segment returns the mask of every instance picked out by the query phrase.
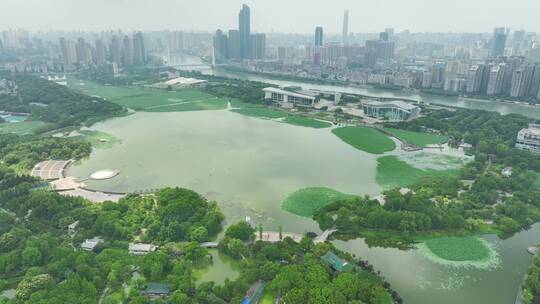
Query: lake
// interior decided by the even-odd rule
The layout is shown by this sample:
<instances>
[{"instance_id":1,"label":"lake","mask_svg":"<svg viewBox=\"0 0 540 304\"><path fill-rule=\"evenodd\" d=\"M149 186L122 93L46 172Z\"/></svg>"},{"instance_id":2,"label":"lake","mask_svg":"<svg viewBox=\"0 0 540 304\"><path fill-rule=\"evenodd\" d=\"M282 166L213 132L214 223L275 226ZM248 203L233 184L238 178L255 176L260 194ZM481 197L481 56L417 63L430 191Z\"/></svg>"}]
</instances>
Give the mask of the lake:
<instances>
[{"instance_id":1,"label":"lake","mask_svg":"<svg viewBox=\"0 0 540 304\"><path fill-rule=\"evenodd\" d=\"M269 120L253 118L225 110L211 111L154 113L138 112L129 116L108 120L94 125L92 129L109 133L123 142L108 149L95 149L89 158L70 168L69 174L83 178L100 169L119 169L120 175L110 180L87 182L89 186L100 190L121 191L133 191L173 186L178 186L192 189L217 202L227 217L228 224L250 216L254 222L263 224L266 229L277 230L280 224L285 231L303 233L310 231L320 232L313 220L292 215L280 209L281 202L288 194L302 187L321 186L331 187L346 193L377 195L382 189L375 181L377 156L359 151L344 143L331 133L331 129L314 129L290 125ZM414 250L405 251L385 248L368 248L362 239L345 242L335 241L337 247L369 260L388 280L408 303L420 304L447 303L483 303L504 304L513 303L520 283L531 261L531 256L526 253L526 246L540 242L539 226L535 225L530 231L522 232L503 242L494 236L486 236L487 240L495 244L502 263L496 270L458 269L433 263ZM213 254L217 267L206 270L206 275L220 282L226 277L234 274L220 257Z\"/></svg>"}]
</instances>

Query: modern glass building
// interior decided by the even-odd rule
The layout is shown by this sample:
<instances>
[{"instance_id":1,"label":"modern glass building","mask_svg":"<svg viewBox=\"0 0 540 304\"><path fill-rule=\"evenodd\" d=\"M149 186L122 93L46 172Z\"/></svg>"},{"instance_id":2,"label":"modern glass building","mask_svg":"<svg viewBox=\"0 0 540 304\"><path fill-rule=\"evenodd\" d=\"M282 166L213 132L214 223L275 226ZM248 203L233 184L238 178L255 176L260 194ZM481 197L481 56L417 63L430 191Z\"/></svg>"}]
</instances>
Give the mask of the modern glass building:
<instances>
[{"instance_id":1,"label":"modern glass building","mask_svg":"<svg viewBox=\"0 0 540 304\"><path fill-rule=\"evenodd\" d=\"M384 102L372 101L362 103L363 112L368 116L376 118L397 121L403 121L412 119L418 116L420 112L420 108L418 107L402 101L390 101Z\"/></svg>"},{"instance_id":2,"label":"modern glass building","mask_svg":"<svg viewBox=\"0 0 540 304\"><path fill-rule=\"evenodd\" d=\"M269 88L264 88L263 90L265 94L265 99L268 99L278 103L290 103L299 106L310 107L320 100L320 96L321 94L317 92L303 91L298 92L286 90L271 87Z\"/></svg>"}]
</instances>

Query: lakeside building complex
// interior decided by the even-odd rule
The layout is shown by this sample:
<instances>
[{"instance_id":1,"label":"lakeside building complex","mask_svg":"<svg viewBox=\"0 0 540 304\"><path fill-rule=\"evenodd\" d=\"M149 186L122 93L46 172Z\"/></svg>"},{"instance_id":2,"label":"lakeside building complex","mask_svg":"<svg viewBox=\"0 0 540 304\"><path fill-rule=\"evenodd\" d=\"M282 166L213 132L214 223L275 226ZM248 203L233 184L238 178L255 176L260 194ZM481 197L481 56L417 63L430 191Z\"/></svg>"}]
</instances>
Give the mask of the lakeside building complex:
<instances>
[{"instance_id":1,"label":"lakeside building complex","mask_svg":"<svg viewBox=\"0 0 540 304\"><path fill-rule=\"evenodd\" d=\"M284 106L289 105L289 106L308 107L314 107L318 103L322 101L338 104L341 99L341 94L336 92L329 92L314 90L303 90L298 87L289 87L279 88L270 87L262 89L265 94L265 99L271 100Z\"/></svg>"},{"instance_id":2,"label":"lakeside building complex","mask_svg":"<svg viewBox=\"0 0 540 304\"><path fill-rule=\"evenodd\" d=\"M402 101L397 100L395 101L390 101L384 102L372 101L364 102L362 106L364 113L368 116L380 119L386 119L396 121L403 121L412 119L417 117L420 112L420 108L416 106Z\"/></svg>"},{"instance_id":3,"label":"lakeside building complex","mask_svg":"<svg viewBox=\"0 0 540 304\"><path fill-rule=\"evenodd\" d=\"M530 151L534 153L540 154L540 124L530 124L528 128L523 129L518 132L516 143L515 147L519 149L526 150Z\"/></svg>"}]
</instances>

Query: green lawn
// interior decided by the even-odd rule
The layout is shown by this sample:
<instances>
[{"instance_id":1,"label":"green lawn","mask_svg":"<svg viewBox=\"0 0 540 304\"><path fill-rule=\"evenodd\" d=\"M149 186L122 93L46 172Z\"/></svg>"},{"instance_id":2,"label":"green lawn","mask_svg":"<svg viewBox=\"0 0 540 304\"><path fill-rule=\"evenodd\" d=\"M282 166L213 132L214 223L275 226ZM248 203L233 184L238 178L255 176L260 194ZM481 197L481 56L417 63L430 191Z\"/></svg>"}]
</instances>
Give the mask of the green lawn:
<instances>
[{"instance_id":1,"label":"green lawn","mask_svg":"<svg viewBox=\"0 0 540 304\"><path fill-rule=\"evenodd\" d=\"M326 128L331 127L331 123L317 120L301 116L295 115L288 115L284 120L284 122L295 125L314 128Z\"/></svg>"},{"instance_id":2,"label":"green lawn","mask_svg":"<svg viewBox=\"0 0 540 304\"><path fill-rule=\"evenodd\" d=\"M305 217L312 217L315 212L326 206L339 200L354 199L356 196L339 192L339 191L330 188L320 187L312 187L308 188L302 188L292 193L286 198L282 204L282 209L294 214Z\"/></svg>"},{"instance_id":3,"label":"green lawn","mask_svg":"<svg viewBox=\"0 0 540 304\"><path fill-rule=\"evenodd\" d=\"M259 304L273 304L275 299L275 294L267 290L265 290L265 291L259 302Z\"/></svg>"},{"instance_id":4,"label":"green lawn","mask_svg":"<svg viewBox=\"0 0 540 304\"><path fill-rule=\"evenodd\" d=\"M352 146L363 151L374 154L381 154L395 149L395 143L388 137L382 133L372 128L364 127L340 127L331 131L342 140Z\"/></svg>"},{"instance_id":5,"label":"green lawn","mask_svg":"<svg viewBox=\"0 0 540 304\"><path fill-rule=\"evenodd\" d=\"M20 121L22 122L6 123L0 123L0 132L3 133L14 133L20 135L29 134L33 134L35 130L36 130L46 125L46 123L41 121Z\"/></svg>"},{"instance_id":6,"label":"green lawn","mask_svg":"<svg viewBox=\"0 0 540 304\"><path fill-rule=\"evenodd\" d=\"M394 188L407 186L415 183L424 177L449 175L451 174L455 174L459 171L456 169L444 170L422 169L417 168L399 159L395 156L384 156L377 159L378 163L376 173L376 180L378 184L386 190Z\"/></svg>"},{"instance_id":7,"label":"green lawn","mask_svg":"<svg viewBox=\"0 0 540 304\"><path fill-rule=\"evenodd\" d=\"M390 128L385 128L385 130L389 132L407 142L416 145L420 147L424 147L431 144L439 144L444 143L448 141L448 137L434 134L417 132L403 130Z\"/></svg>"},{"instance_id":8,"label":"green lawn","mask_svg":"<svg viewBox=\"0 0 540 304\"><path fill-rule=\"evenodd\" d=\"M486 259L490 257L490 251L483 241L476 237L470 236L465 237L443 237L431 238L424 241L425 244L430 251L437 256L445 260L454 261L478 261Z\"/></svg>"},{"instance_id":9,"label":"green lawn","mask_svg":"<svg viewBox=\"0 0 540 304\"><path fill-rule=\"evenodd\" d=\"M83 81L84 85L79 85L79 82L72 83L71 86L89 95L98 96L106 99L110 101L135 110L153 112L192 111L226 109L229 98L219 98L197 90L191 89L182 89L172 92L159 89L130 86L123 87L102 85L93 82Z\"/></svg>"},{"instance_id":10,"label":"green lawn","mask_svg":"<svg viewBox=\"0 0 540 304\"><path fill-rule=\"evenodd\" d=\"M231 111L244 115L254 117L263 118L274 119L283 118L287 116L287 113L284 112L279 110L263 107L248 107L246 108L235 109Z\"/></svg>"}]
</instances>

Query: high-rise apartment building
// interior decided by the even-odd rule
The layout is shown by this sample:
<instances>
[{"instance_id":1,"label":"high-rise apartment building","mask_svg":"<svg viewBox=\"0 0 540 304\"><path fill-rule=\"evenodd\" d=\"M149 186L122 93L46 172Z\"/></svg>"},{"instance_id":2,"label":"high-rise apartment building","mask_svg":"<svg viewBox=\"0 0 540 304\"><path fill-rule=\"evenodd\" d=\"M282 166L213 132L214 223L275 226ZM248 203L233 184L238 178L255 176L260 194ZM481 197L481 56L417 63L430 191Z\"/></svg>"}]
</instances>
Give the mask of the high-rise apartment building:
<instances>
[{"instance_id":1,"label":"high-rise apartment building","mask_svg":"<svg viewBox=\"0 0 540 304\"><path fill-rule=\"evenodd\" d=\"M505 63L500 63L502 64L495 65L491 67L489 74L489 78L487 88L487 95L498 95L502 93L504 89L504 87Z\"/></svg>"},{"instance_id":2,"label":"high-rise apartment building","mask_svg":"<svg viewBox=\"0 0 540 304\"><path fill-rule=\"evenodd\" d=\"M72 41L66 39L62 37L61 39L60 37L60 46L64 65L64 69L71 69L74 63L75 64L76 63L77 59L75 46Z\"/></svg>"},{"instance_id":3,"label":"high-rise apartment building","mask_svg":"<svg viewBox=\"0 0 540 304\"><path fill-rule=\"evenodd\" d=\"M251 51L251 44L250 39L251 35L250 26L250 9L245 3L239 13L239 22L240 58L245 59L249 58Z\"/></svg>"},{"instance_id":4,"label":"high-rise apartment building","mask_svg":"<svg viewBox=\"0 0 540 304\"><path fill-rule=\"evenodd\" d=\"M107 60L107 53L105 45L102 40L99 39L95 41L95 60L96 64L101 65L105 64Z\"/></svg>"},{"instance_id":5,"label":"high-rise apartment building","mask_svg":"<svg viewBox=\"0 0 540 304\"><path fill-rule=\"evenodd\" d=\"M169 50L172 52L176 52L180 51L184 49L184 33L180 31L174 31L170 33L169 34Z\"/></svg>"},{"instance_id":6,"label":"high-rise apartment building","mask_svg":"<svg viewBox=\"0 0 540 304\"><path fill-rule=\"evenodd\" d=\"M484 64L475 64L470 67L468 73L467 88L466 93L481 93L486 92L489 75L489 71L490 71L488 66Z\"/></svg>"},{"instance_id":7,"label":"high-rise apartment building","mask_svg":"<svg viewBox=\"0 0 540 304\"><path fill-rule=\"evenodd\" d=\"M228 37L228 54L229 58L234 59L239 59L240 57L240 34L238 30L229 30Z\"/></svg>"},{"instance_id":8,"label":"high-rise apartment building","mask_svg":"<svg viewBox=\"0 0 540 304\"><path fill-rule=\"evenodd\" d=\"M133 63L137 65L144 65L146 62L147 57L144 38L142 32L139 31L133 35Z\"/></svg>"},{"instance_id":9,"label":"high-rise apartment building","mask_svg":"<svg viewBox=\"0 0 540 304\"><path fill-rule=\"evenodd\" d=\"M251 44L251 58L254 59L264 59L266 56L266 35L262 33L257 33L259 34L252 34L250 38Z\"/></svg>"},{"instance_id":10,"label":"high-rise apartment building","mask_svg":"<svg viewBox=\"0 0 540 304\"><path fill-rule=\"evenodd\" d=\"M111 62L114 62L118 64L118 65L122 63L122 46L120 40L115 34L111 39L110 50L110 54Z\"/></svg>"},{"instance_id":11,"label":"high-rise apartment building","mask_svg":"<svg viewBox=\"0 0 540 304\"><path fill-rule=\"evenodd\" d=\"M510 92L510 96L514 98L518 98L526 96L529 90L531 83L534 71L534 67L530 65L523 65L514 71Z\"/></svg>"},{"instance_id":12,"label":"high-rise apartment building","mask_svg":"<svg viewBox=\"0 0 540 304\"><path fill-rule=\"evenodd\" d=\"M124 66L132 65L133 63L133 43L129 36L125 35L123 39L122 48L122 62Z\"/></svg>"},{"instance_id":13,"label":"high-rise apartment building","mask_svg":"<svg viewBox=\"0 0 540 304\"><path fill-rule=\"evenodd\" d=\"M222 30L217 30L213 38L213 52L214 58L216 63L221 63L225 61L228 57L228 37L224 34Z\"/></svg>"}]
</instances>

